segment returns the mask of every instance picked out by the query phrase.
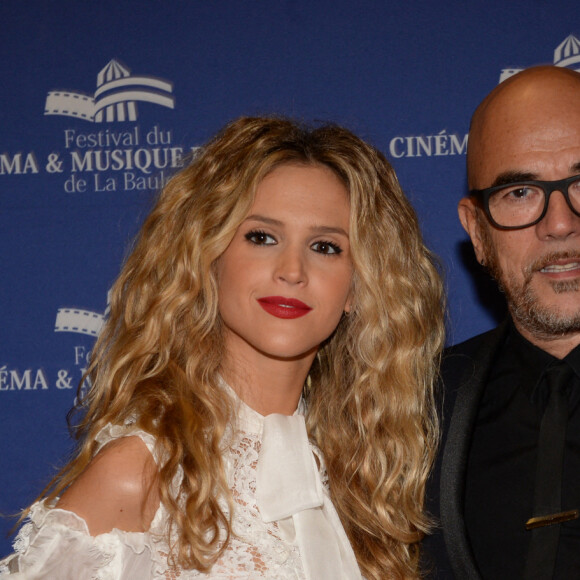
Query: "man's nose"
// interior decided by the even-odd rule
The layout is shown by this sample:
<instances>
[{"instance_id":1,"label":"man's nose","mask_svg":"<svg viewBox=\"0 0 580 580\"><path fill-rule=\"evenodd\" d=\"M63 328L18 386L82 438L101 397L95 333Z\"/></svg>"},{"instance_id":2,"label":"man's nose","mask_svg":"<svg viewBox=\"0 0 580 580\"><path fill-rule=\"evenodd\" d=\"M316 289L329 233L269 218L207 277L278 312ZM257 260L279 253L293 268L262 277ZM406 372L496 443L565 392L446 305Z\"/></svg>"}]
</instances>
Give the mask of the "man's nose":
<instances>
[{"instance_id":1,"label":"man's nose","mask_svg":"<svg viewBox=\"0 0 580 580\"><path fill-rule=\"evenodd\" d=\"M542 220L537 225L537 229L538 235L542 238L565 238L571 235L574 235L580 232L580 218L571 209L568 204L564 195L561 191L556 190L551 193L546 214Z\"/></svg>"}]
</instances>

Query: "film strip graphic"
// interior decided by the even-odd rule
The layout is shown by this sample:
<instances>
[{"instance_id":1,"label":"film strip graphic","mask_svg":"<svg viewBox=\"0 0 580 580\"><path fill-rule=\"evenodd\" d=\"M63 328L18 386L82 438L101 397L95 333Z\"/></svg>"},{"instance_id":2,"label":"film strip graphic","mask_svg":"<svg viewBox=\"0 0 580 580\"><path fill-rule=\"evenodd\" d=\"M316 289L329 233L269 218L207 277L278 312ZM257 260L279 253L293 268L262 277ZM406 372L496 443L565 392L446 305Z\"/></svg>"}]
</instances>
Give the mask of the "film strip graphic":
<instances>
[{"instance_id":1,"label":"film strip graphic","mask_svg":"<svg viewBox=\"0 0 580 580\"><path fill-rule=\"evenodd\" d=\"M97 312L76 308L58 308L54 328L54 332L72 332L91 336L96 338L99 334L109 313L111 296L111 289L107 293L107 306L104 314Z\"/></svg>"},{"instance_id":2,"label":"film strip graphic","mask_svg":"<svg viewBox=\"0 0 580 580\"><path fill-rule=\"evenodd\" d=\"M54 330L56 332L71 332L97 337L101 330L104 323L104 315L94 312L86 310L67 308L59 308L57 313Z\"/></svg>"},{"instance_id":3,"label":"film strip graphic","mask_svg":"<svg viewBox=\"0 0 580 580\"><path fill-rule=\"evenodd\" d=\"M141 76L131 76L129 69L116 60L112 60L97 74L97 88L93 96L71 91L49 91L46 99L44 115L54 115L69 116L92 122L137 121L137 101L151 103L173 109L175 102L172 83L155 77Z\"/></svg>"}]
</instances>

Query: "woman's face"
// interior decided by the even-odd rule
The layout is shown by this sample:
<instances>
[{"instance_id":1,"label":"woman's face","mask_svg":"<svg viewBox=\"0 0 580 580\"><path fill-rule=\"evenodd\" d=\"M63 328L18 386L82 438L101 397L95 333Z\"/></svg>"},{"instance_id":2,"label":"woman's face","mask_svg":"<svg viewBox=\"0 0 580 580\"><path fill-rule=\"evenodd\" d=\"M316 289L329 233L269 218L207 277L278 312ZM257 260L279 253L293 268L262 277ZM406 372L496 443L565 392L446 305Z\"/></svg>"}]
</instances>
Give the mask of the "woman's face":
<instances>
[{"instance_id":1,"label":"woman's face","mask_svg":"<svg viewBox=\"0 0 580 580\"><path fill-rule=\"evenodd\" d=\"M319 345L334 331L344 311L350 310L350 294L353 269L349 241L349 227L350 209L347 191L336 175L328 168L321 166L284 165L277 168L265 177L258 186L254 203L218 263L219 297L219 310L224 323L227 355L235 360L258 361L260 357L280 359L295 359L314 358Z\"/></svg>"}]
</instances>

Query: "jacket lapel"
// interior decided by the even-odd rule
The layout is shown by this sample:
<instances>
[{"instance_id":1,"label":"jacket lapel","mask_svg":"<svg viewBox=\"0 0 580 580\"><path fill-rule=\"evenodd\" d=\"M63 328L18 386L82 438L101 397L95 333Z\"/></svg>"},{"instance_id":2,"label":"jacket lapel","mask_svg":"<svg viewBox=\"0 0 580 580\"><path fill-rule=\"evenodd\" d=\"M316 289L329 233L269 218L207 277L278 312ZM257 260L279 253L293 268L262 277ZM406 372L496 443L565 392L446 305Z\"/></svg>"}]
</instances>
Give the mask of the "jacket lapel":
<instances>
[{"instance_id":1,"label":"jacket lapel","mask_svg":"<svg viewBox=\"0 0 580 580\"><path fill-rule=\"evenodd\" d=\"M440 505L442 526L450 562L457 578L466 579L481 579L474 559L467 535L464 518L465 482L468 454L479 405L493 358L503 341L508 325L506 321L486 335L473 355L451 353L446 364L461 370L456 384L446 385L446 391L450 386L457 389L456 399L450 419L448 432L443 454L440 483Z\"/></svg>"}]
</instances>

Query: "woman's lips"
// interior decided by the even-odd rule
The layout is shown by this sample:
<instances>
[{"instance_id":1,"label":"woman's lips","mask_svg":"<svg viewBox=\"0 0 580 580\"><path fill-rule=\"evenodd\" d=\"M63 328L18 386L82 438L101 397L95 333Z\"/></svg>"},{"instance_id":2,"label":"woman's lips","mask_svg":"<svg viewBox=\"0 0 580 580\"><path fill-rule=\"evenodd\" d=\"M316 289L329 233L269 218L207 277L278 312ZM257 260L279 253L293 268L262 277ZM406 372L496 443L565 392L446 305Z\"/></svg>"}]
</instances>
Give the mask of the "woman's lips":
<instances>
[{"instance_id":1,"label":"woman's lips","mask_svg":"<svg viewBox=\"0 0 580 580\"><path fill-rule=\"evenodd\" d=\"M258 299L258 302L263 309L270 314L276 317L286 319L294 319L305 315L313 309L308 305L296 299L277 296L269 296Z\"/></svg>"}]
</instances>

